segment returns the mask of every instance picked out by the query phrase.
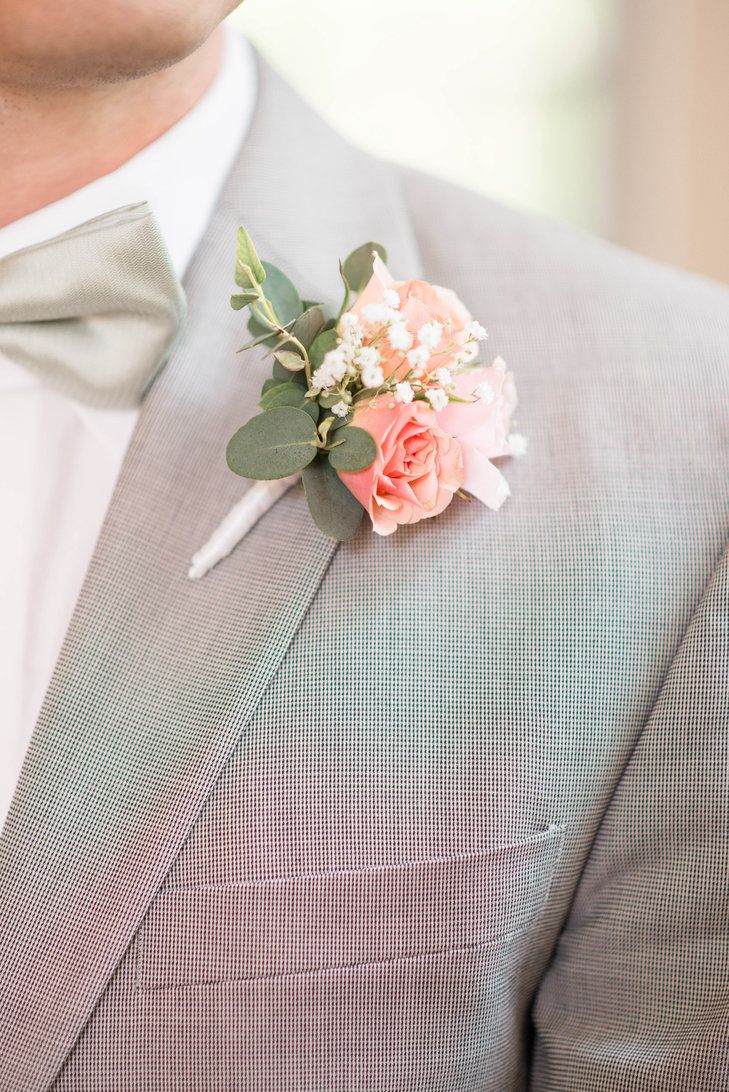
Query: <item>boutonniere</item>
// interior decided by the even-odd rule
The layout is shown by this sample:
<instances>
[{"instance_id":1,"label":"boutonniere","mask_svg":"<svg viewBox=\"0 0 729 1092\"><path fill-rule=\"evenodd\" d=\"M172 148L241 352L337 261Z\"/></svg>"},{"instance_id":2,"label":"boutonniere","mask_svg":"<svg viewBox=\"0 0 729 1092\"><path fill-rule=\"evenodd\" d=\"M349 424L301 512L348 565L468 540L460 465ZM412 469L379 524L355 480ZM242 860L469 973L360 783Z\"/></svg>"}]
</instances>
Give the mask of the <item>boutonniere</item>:
<instances>
[{"instance_id":1,"label":"boutonniere","mask_svg":"<svg viewBox=\"0 0 729 1092\"><path fill-rule=\"evenodd\" d=\"M249 311L248 330L252 336L241 352L260 344L270 349L273 371L262 387L258 413L239 428L227 444L227 464L234 473L256 481L193 559L189 576L199 578L231 550L278 498L301 477L312 519L327 536L340 541L352 538L366 512L376 533L387 536L401 526L440 514L457 495L468 500L468 493L495 511L509 495L508 483L491 459L525 453L526 440L509 429L517 398L513 378L500 356L487 366L477 361L479 347L488 335L452 290L418 280L396 281L387 269L384 247L368 241L339 264L344 296L337 315L328 315L322 303L302 299L288 276L260 257L243 227L238 231L235 280L241 291L230 299L233 309Z\"/></svg>"}]
</instances>

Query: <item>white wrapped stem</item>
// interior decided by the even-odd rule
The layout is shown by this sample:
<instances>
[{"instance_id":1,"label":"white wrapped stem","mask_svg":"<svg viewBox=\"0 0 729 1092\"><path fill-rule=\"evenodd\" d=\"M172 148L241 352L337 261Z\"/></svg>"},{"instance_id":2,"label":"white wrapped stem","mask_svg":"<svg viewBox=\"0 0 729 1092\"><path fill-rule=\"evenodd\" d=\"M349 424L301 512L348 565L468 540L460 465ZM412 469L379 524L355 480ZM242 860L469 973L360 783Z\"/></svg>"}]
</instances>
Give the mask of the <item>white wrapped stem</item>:
<instances>
[{"instance_id":1,"label":"white wrapped stem","mask_svg":"<svg viewBox=\"0 0 729 1092\"><path fill-rule=\"evenodd\" d=\"M261 518L291 486L301 478L299 473L284 478L270 481L256 481L238 503L231 509L206 543L194 554L188 574L190 579L199 579L212 569L220 560L227 556Z\"/></svg>"}]
</instances>

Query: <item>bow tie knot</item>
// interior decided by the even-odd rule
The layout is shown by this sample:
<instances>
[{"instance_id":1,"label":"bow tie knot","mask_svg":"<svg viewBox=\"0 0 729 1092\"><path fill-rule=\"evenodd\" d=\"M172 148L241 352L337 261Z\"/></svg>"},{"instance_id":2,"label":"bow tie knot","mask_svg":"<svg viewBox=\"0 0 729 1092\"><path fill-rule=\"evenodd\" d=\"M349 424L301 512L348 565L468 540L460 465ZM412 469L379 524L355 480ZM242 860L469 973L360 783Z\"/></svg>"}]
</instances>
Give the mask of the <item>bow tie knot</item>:
<instances>
[{"instance_id":1,"label":"bow tie knot","mask_svg":"<svg viewBox=\"0 0 729 1092\"><path fill-rule=\"evenodd\" d=\"M149 204L143 202L106 213L47 241L0 258L0 353L68 396L98 407L119 408L137 405L169 355L185 314L185 296Z\"/></svg>"}]
</instances>

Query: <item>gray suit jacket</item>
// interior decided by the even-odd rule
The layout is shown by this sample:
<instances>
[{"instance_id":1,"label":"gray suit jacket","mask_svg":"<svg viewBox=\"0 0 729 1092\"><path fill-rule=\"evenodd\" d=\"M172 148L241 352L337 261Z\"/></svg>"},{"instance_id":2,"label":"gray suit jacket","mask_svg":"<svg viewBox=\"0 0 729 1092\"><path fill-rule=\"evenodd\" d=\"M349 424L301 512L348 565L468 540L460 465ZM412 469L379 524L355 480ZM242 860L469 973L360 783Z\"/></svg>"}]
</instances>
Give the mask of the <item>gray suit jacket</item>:
<instances>
[{"instance_id":1,"label":"gray suit jacket","mask_svg":"<svg viewBox=\"0 0 729 1092\"><path fill-rule=\"evenodd\" d=\"M496 207L450 186L376 161L343 143L263 65L255 123L187 279L190 313L184 340L148 397L34 736L0 852L0 1087L6 1092L298 1090L302 1092L718 1090L728 1088L729 946L727 938L728 500L727 441L729 294L720 287L660 268L560 226ZM225 562L198 584L186 579L187 561L244 488L224 463L225 440L251 412L268 365L261 354L235 357L246 331L228 305L235 230L244 221L265 256L284 267L315 297L337 295L335 259L369 237L389 246L393 271L451 285L492 331L489 351L502 353L516 372L529 455L505 468L514 495L498 514L456 499L443 516L383 539L368 531L338 548L311 524L300 488L290 491Z\"/></svg>"}]
</instances>

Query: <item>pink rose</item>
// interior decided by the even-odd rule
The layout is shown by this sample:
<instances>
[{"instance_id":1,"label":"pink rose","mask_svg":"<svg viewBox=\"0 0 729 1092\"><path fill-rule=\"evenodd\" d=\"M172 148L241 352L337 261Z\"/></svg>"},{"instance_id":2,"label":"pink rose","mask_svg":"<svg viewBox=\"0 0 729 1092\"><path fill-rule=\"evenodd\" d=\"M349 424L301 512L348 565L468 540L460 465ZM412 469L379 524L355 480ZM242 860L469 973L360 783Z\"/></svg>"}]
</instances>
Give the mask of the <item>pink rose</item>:
<instances>
[{"instance_id":1,"label":"pink rose","mask_svg":"<svg viewBox=\"0 0 729 1092\"><path fill-rule=\"evenodd\" d=\"M491 367L468 370L454 375L457 396L468 399L475 396L477 400L464 403L452 402L437 415L439 426L457 439L462 449L464 470L464 488L492 509L498 509L510 493L506 480L489 459L510 454L508 435L511 416L516 405L517 399L512 373L507 370L502 360L498 359Z\"/></svg>"},{"instance_id":2,"label":"pink rose","mask_svg":"<svg viewBox=\"0 0 729 1092\"><path fill-rule=\"evenodd\" d=\"M339 472L340 478L370 515L374 531L382 535L392 534L400 524L408 524L437 515L444 510L463 481L463 461L459 442L440 427L435 412L422 401L394 405L380 397L375 405L370 401L360 402L354 412L352 424L369 431L378 445L378 454L372 465L359 472Z\"/></svg>"},{"instance_id":3,"label":"pink rose","mask_svg":"<svg viewBox=\"0 0 729 1092\"><path fill-rule=\"evenodd\" d=\"M458 354L469 359L476 355L476 347L468 338L467 326L472 320L471 314L453 291L421 280L395 281L383 261L378 257L374 260L372 277L351 309L365 328L364 344L368 345L381 327L381 323L368 321L366 309L371 305L382 305L386 288L394 290L399 298L399 310L412 337L412 347L418 346L418 334L424 325L437 321L442 327L442 335L429 349L431 356L425 367L428 372L452 364ZM392 348L386 336L378 338L377 347L381 355L381 364L385 377L397 369L401 369L402 376L407 371L406 350Z\"/></svg>"}]
</instances>

